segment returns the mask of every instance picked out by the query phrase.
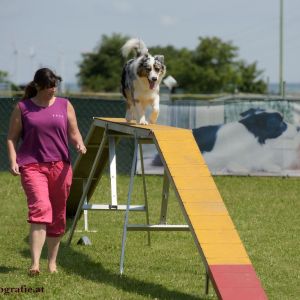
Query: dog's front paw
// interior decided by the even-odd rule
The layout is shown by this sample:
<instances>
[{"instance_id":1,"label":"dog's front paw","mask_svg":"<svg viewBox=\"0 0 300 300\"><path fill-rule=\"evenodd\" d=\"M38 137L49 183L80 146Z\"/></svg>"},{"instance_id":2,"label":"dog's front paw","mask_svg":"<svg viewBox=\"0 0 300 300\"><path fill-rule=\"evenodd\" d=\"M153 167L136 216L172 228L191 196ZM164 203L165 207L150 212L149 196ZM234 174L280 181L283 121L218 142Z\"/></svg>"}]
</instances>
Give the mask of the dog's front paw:
<instances>
[{"instance_id":1,"label":"dog's front paw","mask_svg":"<svg viewBox=\"0 0 300 300\"><path fill-rule=\"evenodd\" d=\"M146 120L142 120L137 124L142 125L148 125L148 122Z\"/></svg>"},{"instance_id":2,"label":"dog's front paw","mask_svg":"<svg viewBox=\"0 0 300 300\"><path fill-rule=\"evenodd\" d=\"M146 119L144 115L142 118L139 119L141 120L137 120L137 124L142 125L148 125L148 121L147 123Z\"/></svg>"}]
</instances>

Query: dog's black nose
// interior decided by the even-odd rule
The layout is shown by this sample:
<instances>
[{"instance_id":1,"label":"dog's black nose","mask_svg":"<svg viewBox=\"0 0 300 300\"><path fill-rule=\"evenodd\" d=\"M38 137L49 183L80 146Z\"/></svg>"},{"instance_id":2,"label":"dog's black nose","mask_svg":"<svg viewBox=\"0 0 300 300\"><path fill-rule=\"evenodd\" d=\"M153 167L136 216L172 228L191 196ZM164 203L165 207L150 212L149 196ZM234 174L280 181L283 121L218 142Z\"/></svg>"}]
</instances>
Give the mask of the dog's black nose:
<instances>
[{"instance_id":1,"label":"dog's black nose","mask_svg":"<svg viewBox=\"0 0 300 300\"><path fill-rule=\"evenodd\" d=\"M157 77L152 77L151 80L153 81L157 81Z\"/></svg>"}]
</instances>

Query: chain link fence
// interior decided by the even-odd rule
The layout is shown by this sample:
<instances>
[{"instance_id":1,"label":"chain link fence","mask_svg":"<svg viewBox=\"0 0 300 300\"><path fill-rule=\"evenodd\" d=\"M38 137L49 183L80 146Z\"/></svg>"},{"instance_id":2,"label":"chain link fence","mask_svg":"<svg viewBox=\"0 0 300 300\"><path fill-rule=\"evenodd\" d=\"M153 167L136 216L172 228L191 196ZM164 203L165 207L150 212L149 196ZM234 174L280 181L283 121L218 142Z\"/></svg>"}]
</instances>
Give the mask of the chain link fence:
<instances>
[{"instance_id":1,"label":"chain link fence","mask_svg":"<svg viewBox=\"0 0 300 300\"><path fill-rule=\"evenodd\" d=\"M89 98L68 98L74 107L76 113L79 129L84 139L93 121L93 117L114 117L116 118L125 116L125 101L121 100L105 100ZM6 142L10 116L13 109L18 101L18 98L0 98L0 148L0 171L8 171L9 165L7 153ZM117 154L117 164L118 172L123 173L129 173L131 166L133 151L133 142L129 139L122 139L117 146L116 152ZM75 161L77 154L74 148L71 145L70 149L72 164Z\"/></svg>"},{"instance_id":2,"label":"chain link fence","mask_svg":"<svg viewBox=\"0 0 300 300\"><path fill-rule=\"evenodd\" d=\"M253 96L235 96L233 95L209 100L183 100L169 101L165 100L161 101L158 123L178 127L191 129L203 126L223 124L239 120L241 112L245 111L252 108L257 108L276 111L283 115L285 121L295 126L299 126L300 120L300 99L294 97L284 98L261 95ZM75 98L71 97L69 98L75 109L79 128L84 139L93 121L93 117L125 117L126 104L124 100L106 100L97 98ZM17 98L0 98L0 171L8 170L8 161L6 145L6 139L10 116L12 111L18 100ZM117 155L117 169L119 173L128 174L130 171L134 148L133 141L129 139L121 139L116 149ZM77 154L74 148L70 146L72 163L75 161Z\"/></svg>"}]
</instances>

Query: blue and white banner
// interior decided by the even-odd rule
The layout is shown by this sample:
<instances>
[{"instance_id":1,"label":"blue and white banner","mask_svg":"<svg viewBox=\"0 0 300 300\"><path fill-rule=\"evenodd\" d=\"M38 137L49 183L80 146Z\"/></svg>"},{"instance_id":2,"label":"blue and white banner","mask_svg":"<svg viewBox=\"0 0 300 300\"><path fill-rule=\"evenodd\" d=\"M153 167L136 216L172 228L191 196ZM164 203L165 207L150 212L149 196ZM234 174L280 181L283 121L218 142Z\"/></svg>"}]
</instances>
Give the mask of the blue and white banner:
<instances>
[{"instance_id":1,"label":"blue and white banner","mask_svg":"<svg viewBox=\"0 0 300 300\"><path fill-rule=\"evenodd\" d=\"M191 129L201 152L212 174L221 175L254 175L277 176L300 176L300 101L292 100L244 100L234 100L206 102L192 101L183 101L170 104L162 104L158 123L162 124ZM145 170L147 174L163 174L162 164L154 145L143 145ZM140 172L140 162L138 162L138 172Z\"/></svg>"}]
</instances>

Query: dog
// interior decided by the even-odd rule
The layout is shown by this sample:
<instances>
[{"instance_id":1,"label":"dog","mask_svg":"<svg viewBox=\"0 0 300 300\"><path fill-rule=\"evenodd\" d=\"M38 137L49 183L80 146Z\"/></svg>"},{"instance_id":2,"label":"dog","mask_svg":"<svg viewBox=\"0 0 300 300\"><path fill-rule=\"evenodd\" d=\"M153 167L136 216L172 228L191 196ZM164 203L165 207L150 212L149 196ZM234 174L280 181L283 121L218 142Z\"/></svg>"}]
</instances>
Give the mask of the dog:
<instances>
[{"instance_id":1,"label":"dog","mask_svg":"<svg viewBox=\"0 0 300 300\"><path fill-rule=\"evenodd\" d=\"M127 62L124 66L122 71L121 86L121 91L127 102L126 109L126 121L130 122L135 119L137 124L146 125L148 124L145 114L146 114L146 109L149 105L153 108L149 118L149 123L156 124L159 113L159 103L160 99L159 92L160 84L166 72L166 67L164 63L164 55L157 55L153 56L149 53L145 44L142 40L134 38L127 41L121 49L123 57L127 58L130 52L135 51L135 57Z\"/></svg>"},{"instance_id":2,"label":"dog","mask_svg":"<svg viewBox=\"0 0 300 300\"><path fill-rule=\"evenodd\" d=\"M282 172L289 170L295 170L300 168L300 131L299 127L285 122L282 115L276 111L268 111L258 108L251 108L240 115L241 119L238 121L220 125L206 126L194 129L192 130L196 141L210 170L214 172L244 174L259 172L275 173Z\"/></svg>"}]
</instances>

